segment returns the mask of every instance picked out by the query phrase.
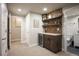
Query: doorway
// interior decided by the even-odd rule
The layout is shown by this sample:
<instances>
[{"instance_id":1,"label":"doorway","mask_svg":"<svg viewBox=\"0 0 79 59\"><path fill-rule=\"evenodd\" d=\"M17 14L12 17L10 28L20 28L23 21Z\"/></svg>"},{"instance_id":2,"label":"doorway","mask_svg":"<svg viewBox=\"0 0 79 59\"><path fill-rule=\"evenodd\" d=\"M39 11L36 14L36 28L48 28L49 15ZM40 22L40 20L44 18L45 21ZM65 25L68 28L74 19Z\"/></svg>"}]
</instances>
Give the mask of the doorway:
<instances>
[{"instance_id":1,"label":"doorway","mask_svg":"<svg viewBox=\"0 0 79 59\"><path fill-rule=\"evenodd\" d=\"M12 47L17 44L20 44L21 42L21 19L19 17L15 16L11 16L11 19L9 21L9 35L10 45L9 43L10 47Z\"/></svg>"},{"instance_id":2,"label":"doorway","mask_svg":"<svg viewBox=\"0 0 79 59\"><path fill-rule=\"evenodd\" d=\"M73 32L73 34L67 41L67 51L73 54L78 55L79 55L79 17L78 19L79 16L75 16L74 18L73 16L73 19L71 17L72 22L73 20L72 26L72 27L70 26L72 25L67 25L69 26L74 29L75 30L71 32ZM70 28L69 27L69 29L70 29Z\"/></svg>"}]
</instances>

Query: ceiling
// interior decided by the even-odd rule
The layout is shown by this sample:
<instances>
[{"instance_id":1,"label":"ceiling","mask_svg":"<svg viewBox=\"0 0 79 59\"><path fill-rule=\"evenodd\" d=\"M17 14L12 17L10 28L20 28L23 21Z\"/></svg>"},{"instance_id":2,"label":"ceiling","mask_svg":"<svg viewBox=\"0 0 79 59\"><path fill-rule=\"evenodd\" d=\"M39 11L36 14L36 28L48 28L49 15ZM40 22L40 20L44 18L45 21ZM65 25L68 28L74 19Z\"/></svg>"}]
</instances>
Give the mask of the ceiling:
<instances>
[{"instance_id":1,"label":"ceiling","mask_svg":"<svg viewBox=\"0 0 79 59\"><path fill-rule=\"evenodd\" d=\"M71 4L65 3L8 3L7 6L10 13L11 11L11 13L16 15L23 16L27 15L28 12L33 12L41 14L47 13L59 8L61 8L69 6L77 5L78 4L73 4L69 3ZM48 10L47 11L43 11L43 9L45 6ZM20 12L17 11L18 7L19 8L23 10Z\"/></svg>"}]
</instances>

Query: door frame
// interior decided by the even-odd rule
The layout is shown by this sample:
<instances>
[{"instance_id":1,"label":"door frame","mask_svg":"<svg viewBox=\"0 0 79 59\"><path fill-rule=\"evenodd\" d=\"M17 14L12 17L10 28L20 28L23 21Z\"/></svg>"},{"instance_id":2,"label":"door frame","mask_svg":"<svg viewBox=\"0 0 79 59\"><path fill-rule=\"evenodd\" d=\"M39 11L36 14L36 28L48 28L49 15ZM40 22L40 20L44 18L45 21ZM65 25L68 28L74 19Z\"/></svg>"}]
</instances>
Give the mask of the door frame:
<instances>
[{"instance_id":1,"label":"door frame","mask_svg":"<svg viewBox=\"0 0 79 59\"><path fill-rule=\"evenodd\" d=\"M10 27L10 23L9 25L10 18L9 20L9 15L8 13L7 20L7 47L9 51L10 47L10 37L9 39L10 35L9 36L10 32L9 34L10 30L9 32L10 28L9 30Z\"/></svg>"},{"instance_id":2,"label":"door frame","mask_svg":"<svg viewBox=\"0 0 79 59\"><path fill-rule=\"evenodd\" d=\"M10 31L11 27L11 15L12 14L8 13L7 25L7 45L8 51L11 47L11 29Z\"/></svg>"}]
</instances>

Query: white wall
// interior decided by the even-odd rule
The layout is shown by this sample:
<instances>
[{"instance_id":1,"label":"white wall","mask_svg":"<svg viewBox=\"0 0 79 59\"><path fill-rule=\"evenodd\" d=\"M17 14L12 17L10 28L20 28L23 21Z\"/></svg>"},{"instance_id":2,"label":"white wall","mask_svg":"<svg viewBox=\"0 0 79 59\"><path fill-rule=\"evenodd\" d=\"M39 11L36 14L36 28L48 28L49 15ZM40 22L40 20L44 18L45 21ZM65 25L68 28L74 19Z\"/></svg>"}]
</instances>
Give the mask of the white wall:
<instances>
[{"instance_id":1,"label":"white wall","mask_svg":"<svg viewBox=\"0 0 79 59\"><path fill-rule=\"evenodd\" d=\"M24 21L25 21L25 25L24 23L25 27L25 31L24 29L25 34L23 35L25 35L24 42L28 42L26 43L30 46L33 46L38 44L38 33L41 32L42 32L42 18L40 14L32 13L28 13ZM38 28L34 28L33 24L35 24L32 22L37 21L39 23L39 27Z\"/></svg>"},{"instance_id":2,"label":"white wall","mask_svg":"<svg viewBox=\"0 0 79 59\"><path fill-rule=\"evenodd\" d=\"M64 43L63 47L66 52L67 50L67 43L68 45L67 40L70 40L71 37L77 33L78 29L78 25L79 11L79 5L77 6L76 6L68 8L65 9L64 7L63 11L64 15L63 20L63 37L64 40L63 43L64 41L63 45Z\"/></svg>"},{"instance_id":3,"label":"white wall","mask_svg":"<svg viewBox=\"0 0 79 59\"><path fill-rule=\"evenodd\" d=\"M26 40L25 36L26 38L25 33L26 35L25 30L25 23L26 25L25 17L21 17L22 21L21 19L21 43L26 43L25 38Z\"/></svg>"},{"instance_id":4,"label":"white wall","mask_svg":"<svg viewBox=\"0 0 79 59\"><path fill-rule=\"evenodd\" d=\"M29 37L30 25L30 14L29 12L22 22L22 29L21 27L22 31L21 29L22 33L22 41L20 42L29 44Z\"/></svg>"},{"instance_id":5,"label":"white wall","mask_svg":"<svg viewBox=\"0 0 79 59\"><path fill-rule=\"evenodd\" d=\"M8 10L7 9L6 4L1 4L1 12L0 10L1 14L0 12L1 16L0 23L0 29L1 27L0 32L0 39L1 41L0 40L1 44L1 49L0 54L3 55L7 55L7 21L8 17L7 19L8 14Z\"/></svg>"},{"instance_id":6,"label":"white wall","mask_svg":"<svg viewBox=\"0 0 79 59\"><path fill-rule=\"evenodd\" d=\"M31 39L30 42L32 46L33 44L35 44L33 45L38 44L38 33L43 31L42 28L42 19L41 15L33 13L31 13L31 18L30 16L31 20L31 27L30 36L31 36L30 39ZM38 27L34 27L34 21L37 21L39 25ZM37 25L37 24L36 23L36 25Z\"/></svg>"}]
</instances>

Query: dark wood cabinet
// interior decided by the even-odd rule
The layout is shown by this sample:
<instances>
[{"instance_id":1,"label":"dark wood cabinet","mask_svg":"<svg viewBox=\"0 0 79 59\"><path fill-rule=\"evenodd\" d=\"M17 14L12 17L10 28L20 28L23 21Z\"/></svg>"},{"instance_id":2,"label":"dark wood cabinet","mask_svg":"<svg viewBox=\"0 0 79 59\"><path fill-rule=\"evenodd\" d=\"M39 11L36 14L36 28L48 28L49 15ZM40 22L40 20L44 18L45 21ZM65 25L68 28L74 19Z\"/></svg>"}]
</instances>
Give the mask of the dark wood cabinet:
<instances>
[{"instance_id":1,"label":"dark wood cabinet","mask_svg":"<svg viewBox=\"0 0 79 59\"><path fill-rule=\"evenodd\" d=\"M40 47L41 45L45 48L55 53L56 53L62 50L62 19L63 13L62 12L62 8L60 8L58 9L53 11L46 14L42 14L43 27L44 33L43 32L41 37L41 35L39 35L39 41L38 39L39 42ZM61 35L50 35L50 32L52 34L56 34L57 33ZM42 39L40 38L42 37ZM47 35L47 33L48 33L48 34Z\"/></svg>"},{"instance_id":2,"label":"dark wood cabinet","mask_svg":"<svg viewBox=\"0 0 79 59\"><path fill-rule=\"evenodd\" d=\"M49 48L50 40L48 39L51 39L47 36L43 35L43 47L47 48L48 50Z\"/></svg>"},{"instance_id":3,"label":"dark wood cabinet","mask_svg":"<svg viewBox=\"0 0 79 59\"><path fill-rule=\"evenodd\" d=\"M62 36L60 35L56 36L48 35L43 35L43 47L46 48L51 51L55 53L56 53L62 50Z\"/></svg>"}]
</instances>

